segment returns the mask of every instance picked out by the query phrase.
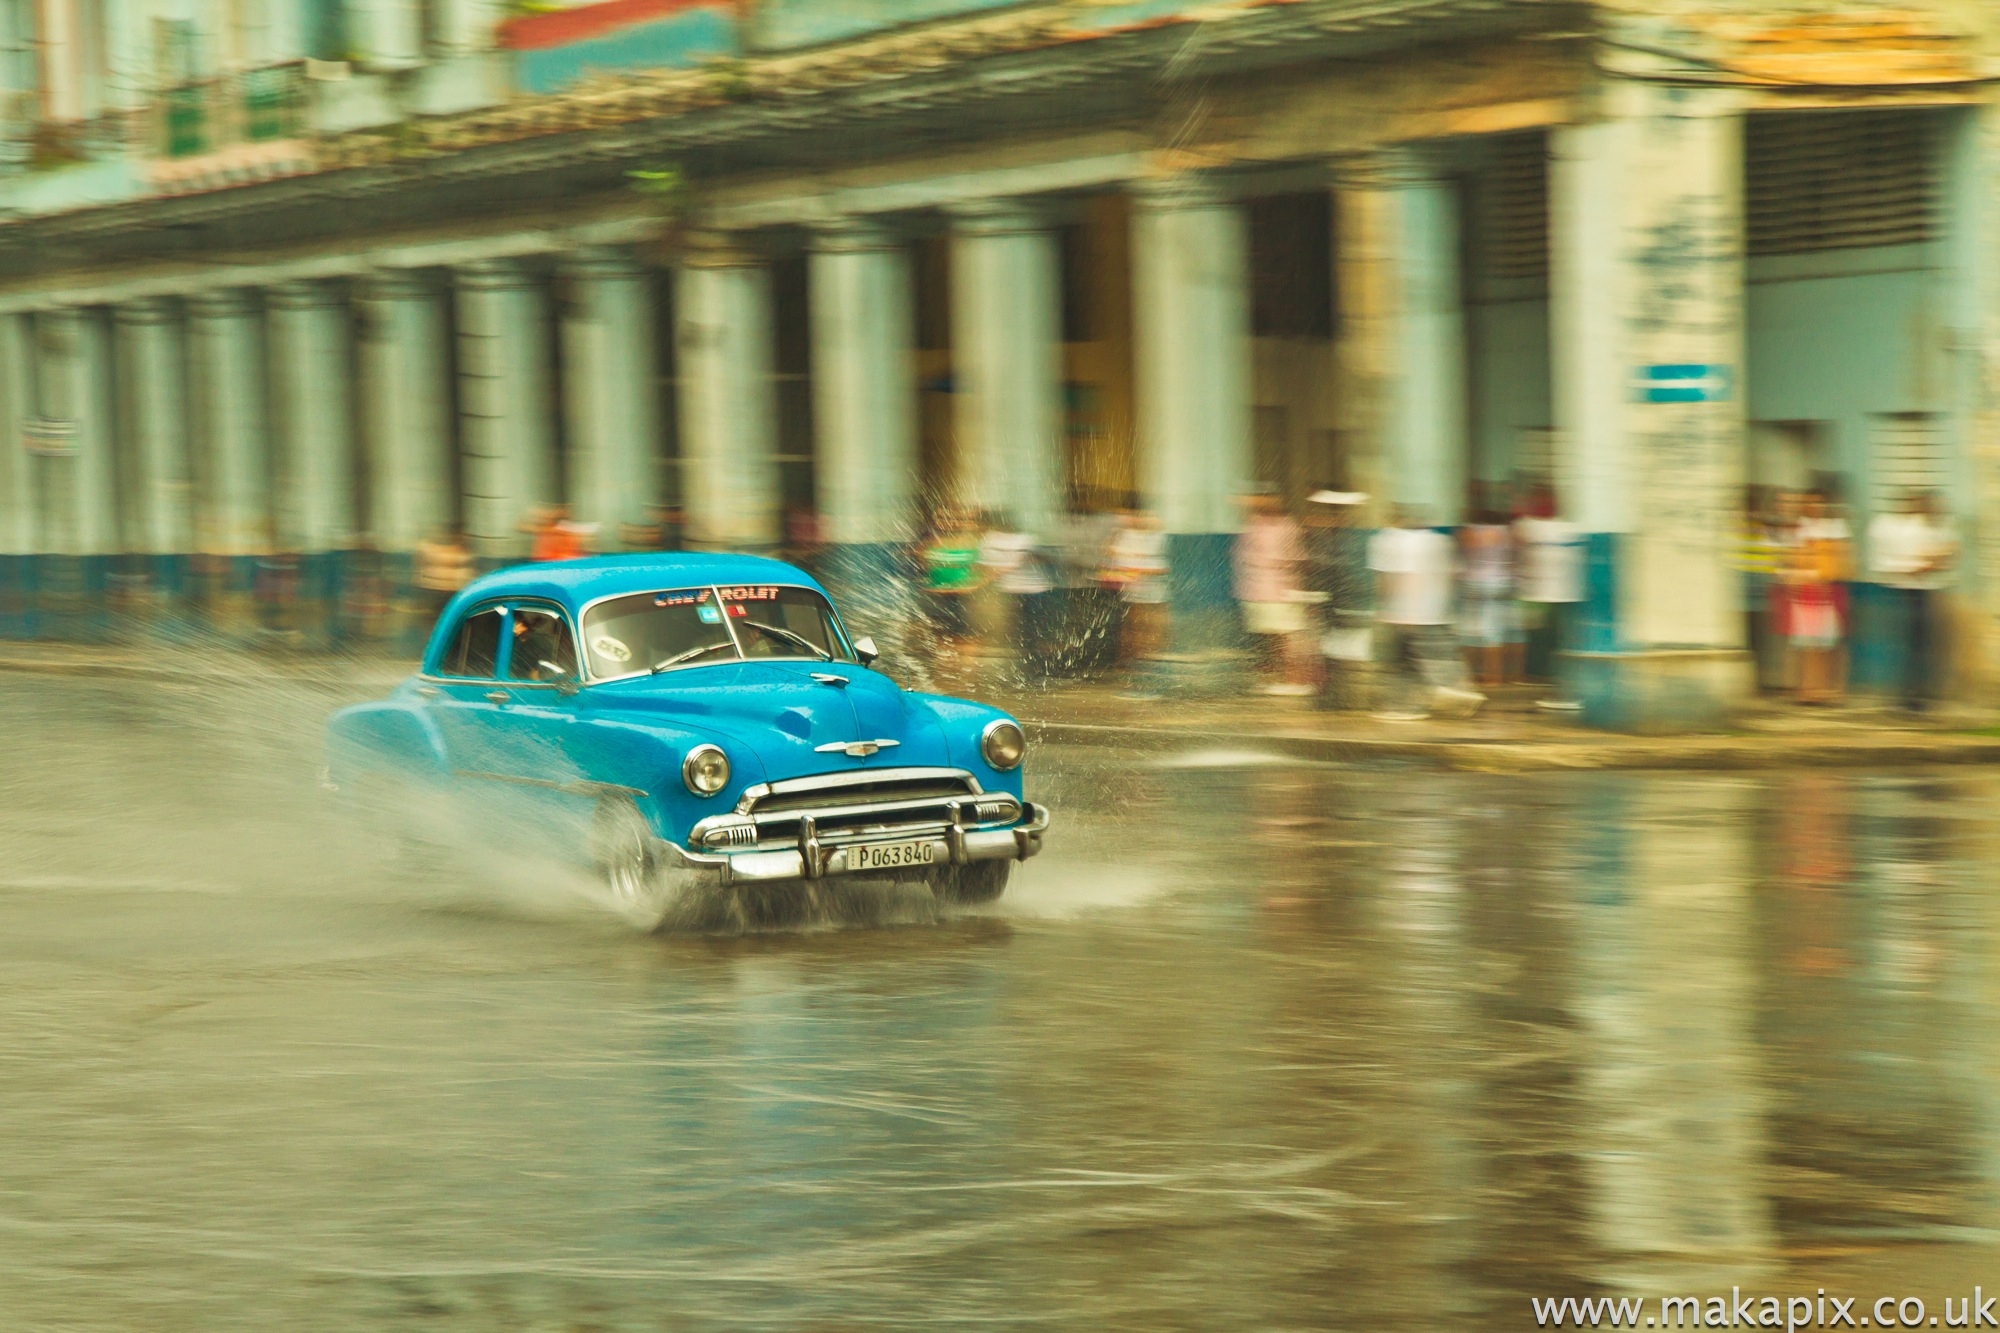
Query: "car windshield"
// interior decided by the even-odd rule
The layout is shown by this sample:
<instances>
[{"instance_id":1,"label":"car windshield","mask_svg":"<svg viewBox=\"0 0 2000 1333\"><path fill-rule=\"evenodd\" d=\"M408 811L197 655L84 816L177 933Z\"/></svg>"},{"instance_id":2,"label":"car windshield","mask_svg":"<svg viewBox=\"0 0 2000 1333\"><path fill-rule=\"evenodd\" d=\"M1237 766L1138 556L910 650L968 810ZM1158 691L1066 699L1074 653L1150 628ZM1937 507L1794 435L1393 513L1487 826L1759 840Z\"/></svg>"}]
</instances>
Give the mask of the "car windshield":
<instances>
[{"instance_id":1,"label":"car windshield","mask_svg":"<svg viewBox=\"0 0 2000 1333\"><path fill-rule=\"evenodd\" d=\"M593 676L604 679L745 658L855 661L834 626L832 611L821 594L805 588L779 585L741 585L668 590L607 599L588 610L582 620L582 633Z\"/></svg>"}]
</instances>

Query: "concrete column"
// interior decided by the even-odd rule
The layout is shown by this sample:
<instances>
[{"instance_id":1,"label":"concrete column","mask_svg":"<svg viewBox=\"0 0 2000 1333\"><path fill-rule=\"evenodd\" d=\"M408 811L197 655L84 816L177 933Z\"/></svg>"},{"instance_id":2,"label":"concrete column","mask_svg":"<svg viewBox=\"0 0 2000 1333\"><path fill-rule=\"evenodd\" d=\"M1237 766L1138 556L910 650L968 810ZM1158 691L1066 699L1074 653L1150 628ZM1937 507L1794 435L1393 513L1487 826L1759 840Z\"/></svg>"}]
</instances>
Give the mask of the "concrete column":
<instances>
[{"instance_id":1,"label":"concrete column","mask_svg":"<svg viewBox=\"0 0 2000 1333\"><path fill-rule=\"evenodd\" d=\"M32 420L37 447L28 460L36 517L36 557L32 563L28 632L66 637L95 637L107 627L102 612L111 555L118 545L113 449L109 322L99 311L69 308L39 312L34 318L36 416Z\"/></svg>"},{"instance_id":2,"label":"concrete column","mask_svg":"<svg viewBox=\"0 0 2000 1333\"><path fill-rule=\"evenodd\" d=\"M1383 453L1392 501L1416 509L1426 523L1452 527L1462 521L1467 487L1469 446L1464 307L1460 272L1461 224L1457 183L1442 177L1421 151L1388 154L1377 163L1372 184L1382 195L1379 205L1391 247L1381 258L1387 303L1380 331L1391 370L1383 403Z\"/></svg>"},{"instance_id":3,"label":"concrete column","mask_svg":"<svg viewBox=\"0 0 2000 1333\"><path fill-rule=\"evenodd\" d=\"M349 0L348 16L350 38L361 63L366 69L397 70L410 68L420 63L423 55L421 15L418 0Z\"/></svg>"},{"instance_id":4,"label":"concrete column","mask_svg":"<svg viewBox=\"0 0 2000 1333\"><path fill-rule=\"evenodd\" d=\"M909 536L915 493L918 444L914 295L908 250L892 232L871 223L852 220L818 232L810 259L809 281L818 500L828 551L828 571L846 595L887 631L902 618L896 550Z\"/></svg>"},{"instance_id":5,"label":"concrete column","mask_svg":"<svg viewBox=\"0 0 2000 1333\"><path fill-rule=\"evenodd\" d=\"M1168 537L1173 648L1176 655L1200 655L1231 646L1236 637L1231 581L1231 549L1239 525L1238 502L1253 473L1247 223L1240 206L1217 195L1199 178L1180 177L1149 184L1136 193L1132 238L1139 472L1145 504L1158 515Z\"/></svg>"},{"instance_id":6,"label":"concrete column","mask_svg":"<svg viewBox=\"0 0 2000 1333\"><path fill-rule=\"evenodd\" d=\"M620 524L646 522L660 495L658 387L654 347L654 316L649 274L627 254L606 249L589 249L568 256L564 262L572 293L562 324L571 507L579 520L599 525L600 550L620 549Z\"/></svg>"},{"instance_id":7,"label":"concrete column","mask_svg":"<svg viewBox=\"0 0 2000 1333\"><path fill-rule=\"evenodd\" d=\"M305 555L348 549L356 532L354 432L350 398L351 367L349 318L339 290L323 282L301 281L274 287L268 295L275 433L281 443L278 452L277 530L283 545Z\"/></svg>"},{"instance_id":8,"label":"concrete column","mask_svg":"<svg viewBox=\"0 0 2000 1333\"><path fill-rule=\"evenodd\" d=\"M377 544L386 552L407 556L420 540L445 528L456 516L442 292L419 273L386 269L371 276L364 285L365 332L361 347L364 426L369 453L370 527Z\"/></svg>"},{"instance_id":9,"label":"concrete column","mask_svg":"<svg viewBox=\"0 0 2000 1333\"><path fill-rule=\"evenodd\" d=\"M1056 234L1031 209L1014 204L981 204L957 212L952 245L953 341L956 423L960 453L959 499L980 508L1003 512L1015 528L1048 536L1062 510L1065 473L1060 252Z\"/></svg>"},{"instance_id":10,"label":"concrete column","mask_svg":"<svg viewBox=\"0 0 2000 1333\"><path fill-rule=\"evenodd\" d=\"M8 313L0 316L0 638L22 637L31 632L35 508L31 460L24 448L24 426L34 411L32 373L32 317Z\"/></svg>"},{"instance_id":11,"label":"concrete column","mask_svg":"<svg viewBox=\"0 0 2000 1333\"><path fill-rule=\"evenodd\" d=\"M34 549L34 502L31 460L25 451L23 429L34 409L31 354L32 316L7 314L0 316L0 557L29 555Z\"/></svg>"},{"instance_id":12,"label":"concrete column","mask_svg":"<svg viewBox=\"0 0 2000 1333\"><path fill-rule=\"evenodd\" d=\"M126 401L131 414L126 431L131 442L138 529L136 545L150 557L153 584L162 592L177 593L184 587L185 557L195 549L195 499L190 459L183 331L173 302L153 297L117 308L118 357L125 371Z\"/></svg>"},{"instance_id":13,"label":"concrete column","mask_svg":"<svg viewBox=\"0 0 2000 1333\"><path fill-rule=\"evenodd\" d=\"M1953 448L1942 500L1951 510L1963 546L1954 584L1964 614L1961 637L1970 641L1957 651L1945 678L1961 693L1977 698L2000 681L2000 432L2000 323L2000 266L1988 255L1992 240L2000 230L2000 109L1989 104L1952 111L1944 133L1945 262L1940 277Z\"/></svg>"},{"instance_id":14,"label":"concrete column","mask_svg":"<svg viewBox=\"0 0 2000 1333\"><path fill-rule=\"evenodd\" d=\"M1728 564L1744 464L1741 109L1731 93L1614 81L1603 93L1599 121L1557 129L1552 136L1552 328L1559 485L1565 510L1588 534L1590 552L1583 652L1572 656L1587 723L1622 729L1658 730L1713 725L1748 686L1737 581Z\"/></svg>"},{"instance_id":15,"label":"concrete column","mask_svg":"<svg viewBox=\"0 0 2000 1333\"><path fill-rule=\"evenodd\" d=\"M525 556L529 540L520 527L531 508L558 500L547 296L539 277L516 260L489 260L468 265L456 271L457 290L460 412L464 439L464 502L467 533L477 554L496 560Z\"/></svg>"},{"instance_id":16,"label":"concrete column","mask_svg":"<svg viewBox=\"0 0 2000 1333\"><path fill-rule=\"evenodd\" d=\"M35 320L37 400L39 418L61 435L43 434L49 450L30 459L37 501L37 545L45 553L86 557L106 556L116 548L115 473L111 452L108 337L102 321L87 310L64 308L37 313Z\"/></svg>"},{"instance_id":17,"label":"concrete column","mask_svg":"<svg viewBox=\"0 0 2000 1333\"><path fill-rule=\"evenodd\" d=\"M263 325L257 306L249 292L235 289L201 293L190 302L190 337L193 371L202 388L201 448L206 482L202 499L202 541L205 550L233 557L248 557L269 548L271 525L271 461L268 405L265 391Z\"/></svg>"},{"instance_id":18,"label":"concrete column","mask_svg":"<svg viewBox=\"0 0 2000 1333\"><path fill-rule=\"evenodd\" d=\"M770 266L757 255L722 238L705 238L675 275L676 346L681 390L679 399L682 479L690 537L701 548L762 551L776 547L782 537L775 390L775 340Z\"/></svg>"}]
</instances>

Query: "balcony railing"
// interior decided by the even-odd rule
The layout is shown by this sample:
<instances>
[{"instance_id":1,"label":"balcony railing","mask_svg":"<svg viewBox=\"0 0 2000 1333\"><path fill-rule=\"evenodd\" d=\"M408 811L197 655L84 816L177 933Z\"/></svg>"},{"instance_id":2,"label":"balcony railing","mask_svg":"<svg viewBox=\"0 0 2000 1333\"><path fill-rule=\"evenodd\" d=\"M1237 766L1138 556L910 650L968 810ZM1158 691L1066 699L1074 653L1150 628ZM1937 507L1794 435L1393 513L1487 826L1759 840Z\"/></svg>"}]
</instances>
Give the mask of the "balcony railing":
<instances>
[{"instance_id":1,"label":"balcony railing","mask_svg":"<svg viewBox=\"0 0 2000 1333\"><path fill-rule=\"evenodd\" d=\"M167 89L156 95L149 147L156 156L171 158L198 157L240 144L290 139L304 133L306 110L305 63L297 62L238 72Z\"/></svg>"}]
</instances>

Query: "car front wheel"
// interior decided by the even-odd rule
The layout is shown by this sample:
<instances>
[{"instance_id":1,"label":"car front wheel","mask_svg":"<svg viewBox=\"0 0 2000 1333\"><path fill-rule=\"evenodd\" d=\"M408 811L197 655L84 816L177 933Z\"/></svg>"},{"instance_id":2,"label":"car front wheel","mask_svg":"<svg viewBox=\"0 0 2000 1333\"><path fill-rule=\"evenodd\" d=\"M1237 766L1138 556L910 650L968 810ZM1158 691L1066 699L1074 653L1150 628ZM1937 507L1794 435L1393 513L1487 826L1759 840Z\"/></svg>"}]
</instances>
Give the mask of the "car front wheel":
<instances>
[{"instance_id":1,"label":"car front wheel","mask_svg":"<svg viewBox=\"0 0 2000 1333\"><path fill-rule=\"evenodd\" d=\"M590 857L609 895L611 908L635 927L650 933L666 925L687 894L685 877L661 865L654 849L651 830L642 814L628 798L611 798L599 803L592 825Z\"/></svg>"}]
</instances>

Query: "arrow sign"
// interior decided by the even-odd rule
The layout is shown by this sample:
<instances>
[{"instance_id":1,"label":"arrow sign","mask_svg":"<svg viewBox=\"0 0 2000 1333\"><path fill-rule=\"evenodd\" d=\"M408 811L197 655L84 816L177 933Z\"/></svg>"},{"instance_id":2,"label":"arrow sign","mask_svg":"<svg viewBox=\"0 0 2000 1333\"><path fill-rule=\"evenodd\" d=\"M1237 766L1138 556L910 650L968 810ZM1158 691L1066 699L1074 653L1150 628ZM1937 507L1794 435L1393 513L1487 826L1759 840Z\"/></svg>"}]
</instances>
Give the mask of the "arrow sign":
<instances>
[{"instance_id":1,"label":"arrow sign","mask_svg":"<svg viewBox=\"0 0 2000 1333\"><path fill-rule=\"evenodd\" d=\"M1659 364L1640 368L1636 376L1635 395L1639 401L1651 403L1683 403L1725 401L1730 395L1732 378L1731 367L1724 365L1692 364Z\"/></svg>"}]
</instances>

